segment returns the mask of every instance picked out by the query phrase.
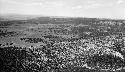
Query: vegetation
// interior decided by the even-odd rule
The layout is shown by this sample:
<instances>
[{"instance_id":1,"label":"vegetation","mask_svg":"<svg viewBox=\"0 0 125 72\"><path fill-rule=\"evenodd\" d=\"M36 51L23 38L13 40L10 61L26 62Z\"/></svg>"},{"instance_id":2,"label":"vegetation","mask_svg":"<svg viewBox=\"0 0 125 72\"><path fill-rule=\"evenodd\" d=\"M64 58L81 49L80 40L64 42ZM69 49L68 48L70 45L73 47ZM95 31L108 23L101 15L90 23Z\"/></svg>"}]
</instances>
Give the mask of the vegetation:
<instances>
[{"instance_id":1,"label":"vegetation","mask_svg":"<svg viewBox=\"0 0 125 72\"><path fill-rule=\"evenodd\" d=\"M4 21L0 21L0 52L0 60L1 64L0 64L2 68L0 72L114 72L112 71L119 72L124 72L125 70L125 31L124 20L99 19L95 18L59 18L43 17L39 17L41 18L37 18L26 20L22 20Z\"/></svg>"}]
</instances>

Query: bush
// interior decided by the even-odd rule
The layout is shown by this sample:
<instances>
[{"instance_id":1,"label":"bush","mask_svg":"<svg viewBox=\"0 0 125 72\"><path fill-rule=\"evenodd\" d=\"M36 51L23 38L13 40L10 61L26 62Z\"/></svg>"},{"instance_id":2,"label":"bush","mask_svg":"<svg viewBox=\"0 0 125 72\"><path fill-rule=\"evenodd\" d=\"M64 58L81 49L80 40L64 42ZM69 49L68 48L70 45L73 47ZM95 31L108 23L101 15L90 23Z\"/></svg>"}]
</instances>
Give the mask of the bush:
<instances>
[{"instance_id":1,"label":"bush","mask_svg":"<svg viewBox=\"0 0 125 72\"><path fill-rule=\"evenodd\" d=\"M119 57L118 57L111 55L110 55L105 54L100 56L98 55L94 55L94 56L89 58L87 61L87 63L89 66L94 68L95 67L96 68L99 64L99 67L103 69L103 68L108 69L115 69L113 68L117 69L123 67L125 67L125 60L123 60Z\"/></svg>"}]
</instances>

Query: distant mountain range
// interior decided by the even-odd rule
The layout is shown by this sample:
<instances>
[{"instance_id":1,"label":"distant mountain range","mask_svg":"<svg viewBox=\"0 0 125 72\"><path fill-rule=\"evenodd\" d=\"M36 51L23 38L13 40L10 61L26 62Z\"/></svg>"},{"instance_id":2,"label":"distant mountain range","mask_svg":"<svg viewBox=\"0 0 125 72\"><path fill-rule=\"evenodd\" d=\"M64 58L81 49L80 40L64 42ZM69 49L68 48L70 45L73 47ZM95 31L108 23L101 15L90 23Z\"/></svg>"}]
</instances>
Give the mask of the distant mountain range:
<instances>
[{"instance_id":1,"label":"distant mountain range","mask_svg":"<svg viewBox=\"0 0 125 72\"><path fill-rule=\"evenodd\" d=\"M32 19L37 17L41 17L43 15L26 15L14 14L0 14L0 21L5 21L18 20L25 20Z\"/></svg>"},{"instance_id":2,"label":"distant mountain range","mask_svg":"<svg viewBox=\"0 0 125 72\"><path fill-rule=\"evenodd\" d=\"M60 21L61 19L61 21L64 20L68 21L66 20L70 21L71 19L71 21L75 19L76 20L118 20L119 19L114 19L104 18L92 18L78 17L73 17L59 16L51 16L37 15L28 15L14 14L0 14L0 21L7 21L20 20L28 20L31 21L31 20L35 21L33 20L38 21L42 21L46 20L44 21L48 20L47 21L55 19L54 20ZM120 20L121 20L120 18L119 21ZM122 19L122 20L123 20L124 19Z\"/></svg>"}]
</instances>

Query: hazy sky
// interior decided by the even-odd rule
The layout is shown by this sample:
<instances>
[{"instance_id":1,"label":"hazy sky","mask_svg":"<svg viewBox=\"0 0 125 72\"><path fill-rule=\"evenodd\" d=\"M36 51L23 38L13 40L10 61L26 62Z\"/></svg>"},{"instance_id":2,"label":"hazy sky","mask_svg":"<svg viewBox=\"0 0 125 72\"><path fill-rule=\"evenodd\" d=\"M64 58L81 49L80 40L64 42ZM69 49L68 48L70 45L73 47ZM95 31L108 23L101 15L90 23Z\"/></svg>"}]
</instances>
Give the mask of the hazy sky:
<instances>
[{"instance_id":1,"label":"hazy sky","mask_svg":"<svg viewBox=\"0 0 125 72\"><path fill-rule=\"evenodd\" d=\"M11 14L9 13L24 14L35 14L39 15L39 14L43 15L60 16L73 16L90 17L101 17L105 18L103 17L110 18L125 18L125 0L0 0L0 12L1 14L5 13L4 14L8 13Z\"/></svg>"}]
</instances>

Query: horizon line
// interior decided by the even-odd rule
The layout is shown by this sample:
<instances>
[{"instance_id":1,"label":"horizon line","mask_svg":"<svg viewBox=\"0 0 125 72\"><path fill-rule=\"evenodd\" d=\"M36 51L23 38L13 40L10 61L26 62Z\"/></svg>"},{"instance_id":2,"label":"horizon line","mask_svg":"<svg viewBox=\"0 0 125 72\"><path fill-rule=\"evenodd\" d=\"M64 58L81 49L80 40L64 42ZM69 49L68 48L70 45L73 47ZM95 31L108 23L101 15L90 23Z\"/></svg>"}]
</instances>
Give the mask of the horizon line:
<instances>
[{"instance_id":1,"label":"horizon line","mask_svg":"<svg viewBox=\"0 0 125 72\"><path fill-rule=\"evenodd\" d=\"M24 15L29 16L33 16L42 17L46 17L59 18L93 18L100 19L104 19L117 20L125 20L125 18L121 18L107 17L93 17L79 16L60 16L62 15L58 16L54 15L50 15L36 14L26 14L12 13L0 13L1 17L3 15L20 15L24 16L22 15L26 16Z\"/></svg>"}]
</instances>

